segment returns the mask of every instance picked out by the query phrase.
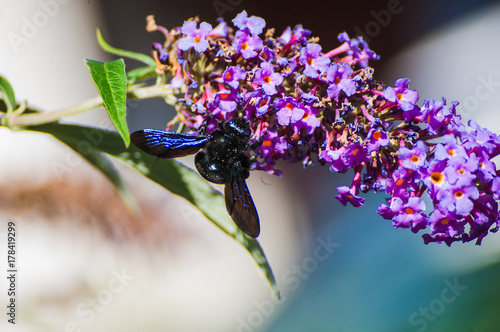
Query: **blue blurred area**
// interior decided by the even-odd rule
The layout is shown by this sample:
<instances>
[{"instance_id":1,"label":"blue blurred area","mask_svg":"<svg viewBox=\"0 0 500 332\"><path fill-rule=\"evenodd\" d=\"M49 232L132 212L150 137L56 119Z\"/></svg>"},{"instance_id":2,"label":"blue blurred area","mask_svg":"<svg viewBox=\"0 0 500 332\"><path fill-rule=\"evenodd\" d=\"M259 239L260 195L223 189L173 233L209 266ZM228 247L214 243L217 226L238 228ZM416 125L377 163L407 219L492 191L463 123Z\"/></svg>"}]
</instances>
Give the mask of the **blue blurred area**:
<instances>
[{"instance_id":1,"label":"blue blurred area","mask_svg":"<svg viewBox=\"0 0 500 332\"><path fill-rule=\"evenodd\" d=\"M283 304L279 306L280 311L271 317L272 322L262 330L271 332L316 331L451 331L442 327L455 322L457 310L480 320L489 318L479 314L485 311L476 302L470 303L470 298L477 294L479 285L489 286L488 280L496 279L498 275L489 273L478 279L472 273L478 266L485 265L492 257L484 250L471 244L456 244L449 248L442 244L424 245L422 239L408 230L394 230L390 221L386 221L374 213L381 200L371 195L363 208L324 208L321 218L327 222L325 227L317 230L311 242L313 248L318 246L317 238L331 238L338 246L327 260L318 263L316 270L311 270L296 290L285 291ZM465 325L461 321L454 331L480 331L467 324L467 319ZM301 262L307 270L307 258L314 255L312 249ZM456 269L457 261L461 261L466 268ZM496 241L494 234L486 242ZM500 295L498 291L494 295L497 299ZM496 314L490 318L498 320Z\"/></svg>"}]
</instances>

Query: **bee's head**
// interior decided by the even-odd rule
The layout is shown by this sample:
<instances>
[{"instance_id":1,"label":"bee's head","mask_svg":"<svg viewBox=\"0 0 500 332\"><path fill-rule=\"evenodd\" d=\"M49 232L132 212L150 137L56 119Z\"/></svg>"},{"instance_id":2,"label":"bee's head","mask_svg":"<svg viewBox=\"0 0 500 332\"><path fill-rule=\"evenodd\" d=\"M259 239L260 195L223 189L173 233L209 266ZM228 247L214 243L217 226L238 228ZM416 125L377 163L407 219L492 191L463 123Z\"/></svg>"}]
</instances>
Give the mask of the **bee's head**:
<instances>
[{"instance_id":1,"label":"bee's head","mask_svg":"<svg viewBox=\"0 0 500 332\"><path fill-rule=\"evenodd\" d=\"M242 118L232 118L223 123L223 128L224 132L230 135L234 135L243 140L247 140L250 138L251 134L251 129L250 129L248 121Z\"/></svg>"}]
</instances>

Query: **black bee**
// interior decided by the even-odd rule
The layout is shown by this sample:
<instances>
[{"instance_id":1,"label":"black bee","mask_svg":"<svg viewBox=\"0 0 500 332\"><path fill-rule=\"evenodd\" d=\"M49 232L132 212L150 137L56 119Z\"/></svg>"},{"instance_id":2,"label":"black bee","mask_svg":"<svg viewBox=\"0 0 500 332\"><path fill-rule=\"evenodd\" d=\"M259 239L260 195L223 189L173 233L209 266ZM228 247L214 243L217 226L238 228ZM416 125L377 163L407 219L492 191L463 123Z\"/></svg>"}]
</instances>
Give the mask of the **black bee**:
<instances>
[{"instance_id":1,"label":"black bee","mask_svg":"<svg viewBox=\"0 0 500 332\"><path fill-rule=\"evenodd\" d=\"M143 151L159 158L175 158L182 157L196 153L195 158L195 164L198 171L206 180L218 184L225 184L225 197L226 209L237 226L250 237L255 238L260 234L259 217L245 181L249 176L251 161L245 152L251 148L249 143L251 132L247 121L240 118L232 118L224 122L219 123L219 127L207 135L186 134L150 129L137 131L131 134L131 140L133 144Z\"/></svg>"}]
</instances>

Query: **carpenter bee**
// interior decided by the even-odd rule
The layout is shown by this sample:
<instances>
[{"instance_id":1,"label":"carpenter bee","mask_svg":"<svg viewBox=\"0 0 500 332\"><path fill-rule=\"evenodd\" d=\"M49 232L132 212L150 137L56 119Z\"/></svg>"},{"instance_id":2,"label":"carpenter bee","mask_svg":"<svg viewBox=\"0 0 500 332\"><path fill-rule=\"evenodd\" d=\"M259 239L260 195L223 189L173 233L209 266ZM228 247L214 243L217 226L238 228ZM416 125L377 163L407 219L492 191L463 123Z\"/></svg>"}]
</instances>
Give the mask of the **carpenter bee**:
<instances>
[{"instance_id":1,"label":"carpenter bee","mask_svg":"<svg viewBox=\"0 0 500 332\"><path fill-rule=\"evenodd\" d=\"M260 232L259 219L258 214L245 181L249 176L249 171L251 163L250 159L245 152L250 149L250 142L251 131L246 120L239 118L232 118L224 122L220 122L217 129L206 135L202 134L198 135L177 133L151 129L145 129L131 133L131 140L133 144L143 151L159 158L175 158L182 157L196 153L195 158L195 166L202 177L211 182L225 185L225 197L226 209L235 223L241 230L252 238L256 238Z\"/></svg>"}]
</instances>

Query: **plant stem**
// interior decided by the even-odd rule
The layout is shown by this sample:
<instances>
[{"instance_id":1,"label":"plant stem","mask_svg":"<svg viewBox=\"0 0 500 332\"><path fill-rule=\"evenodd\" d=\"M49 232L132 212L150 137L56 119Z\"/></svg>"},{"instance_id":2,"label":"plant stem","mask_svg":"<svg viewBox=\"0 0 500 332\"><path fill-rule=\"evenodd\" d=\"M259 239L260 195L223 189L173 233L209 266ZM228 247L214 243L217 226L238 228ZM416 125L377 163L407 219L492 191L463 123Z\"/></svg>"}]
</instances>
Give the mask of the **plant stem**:
<instances>
[{"instance_id":1,"label":"plant stem","mask_svg":"<svg viewBox=\"0 0 500 332\"><path fill-rule=\"evenodd\" d=\"M155 85L139 88L128 92L130 98L145 99L155 97L159 97L174 96L173 90L168 83L163 85Z\"/></svg>"},{"instance_id":2,"label":"plant stem","mask_svg":"<svg viewBox=\"0 0 500 332\"><path fill-rule=\"evenodd\" d=\"M44 124L60 120L61 118L78 114L103 106L103 101L101 97L97 96L82 103L58 110L47 112L42 112L31 114L24 114L11 117L7 122L9 127L13 128L20 127ZM153 85L134 89L128 92L128 99L144 99L156 97L162 97L166 98L170 97L175 99L173 91L169 85L157 86L159 85Z\"/></svg>"},{"instance_id":3,"label":"plant stem","mask_svg":"<svg viewBox=\"0 0 500 332\"><path fill-rule=\"evenodd\" d=\"M101 97L97 96L82 103L55 111L35 113L33 114L27 114L16 116L10 119L8 123L8 127L17 127L33 125L38 125L53 122L58 120L64 117L74 115L102 106L103 102Z\"/></svg>"}]
</instances>

